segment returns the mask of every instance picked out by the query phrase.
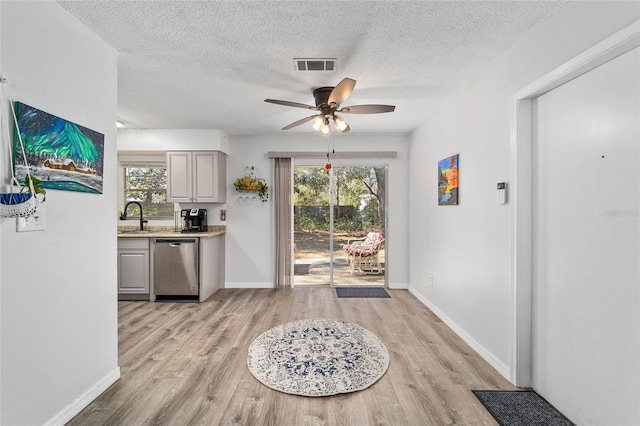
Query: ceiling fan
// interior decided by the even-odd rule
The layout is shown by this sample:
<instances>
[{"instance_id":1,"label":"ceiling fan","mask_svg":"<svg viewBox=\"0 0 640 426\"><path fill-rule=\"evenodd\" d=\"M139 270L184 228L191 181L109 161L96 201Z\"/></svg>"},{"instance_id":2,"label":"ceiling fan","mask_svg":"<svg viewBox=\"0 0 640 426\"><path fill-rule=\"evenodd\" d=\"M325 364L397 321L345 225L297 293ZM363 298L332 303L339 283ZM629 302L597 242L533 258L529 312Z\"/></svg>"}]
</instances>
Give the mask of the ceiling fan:
<instances>
[{"instance_id":1,"label":"ceiling fan","mask_svg":"<svg viewBox=\"0 0 640 426\"><path fill-rule=\"evenodd\" d=\"M312 91L315 99L315 106L294 102L271 99L265 99L265 102L294 107L318 111L319 113L294 122L281 129L288 130L312 120L312 127L323 135L329 135L331 131L330 126L330 119L334 121L335 128L342 133L347 133L350 129L348 122L336 113L366 114L393 112L396 106L390 105L375 105L377 104L345 106L341 108L340 106L348 97L352 92L355 86L356 81L349 78L344 78L336 87L321 87Z\"/></svg>"}]
</instances>

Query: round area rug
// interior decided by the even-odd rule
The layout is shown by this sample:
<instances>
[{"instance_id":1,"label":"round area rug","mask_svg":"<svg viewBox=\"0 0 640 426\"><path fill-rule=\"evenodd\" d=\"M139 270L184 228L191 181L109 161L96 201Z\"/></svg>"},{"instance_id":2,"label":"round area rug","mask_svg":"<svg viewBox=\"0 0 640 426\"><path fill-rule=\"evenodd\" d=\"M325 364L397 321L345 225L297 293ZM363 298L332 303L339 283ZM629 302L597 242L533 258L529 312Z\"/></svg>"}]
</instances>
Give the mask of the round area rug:
<instances>
[{"instance_id":1,"label":"round area rug","mask_svg":"<svg viewBox=\"0 0 640 426\"><path fill-rule=\"evenodd\" d=\"M286 323L271 329L257 337L249 347L247 364L250 371L260 382L269 387L285 393L307 396L326 396L357 391L367 388L383 376L389 366L389 353L379 338L369 331L357 325L342 321L329 319L310 319Z\"/></svg>"}]
</instances>

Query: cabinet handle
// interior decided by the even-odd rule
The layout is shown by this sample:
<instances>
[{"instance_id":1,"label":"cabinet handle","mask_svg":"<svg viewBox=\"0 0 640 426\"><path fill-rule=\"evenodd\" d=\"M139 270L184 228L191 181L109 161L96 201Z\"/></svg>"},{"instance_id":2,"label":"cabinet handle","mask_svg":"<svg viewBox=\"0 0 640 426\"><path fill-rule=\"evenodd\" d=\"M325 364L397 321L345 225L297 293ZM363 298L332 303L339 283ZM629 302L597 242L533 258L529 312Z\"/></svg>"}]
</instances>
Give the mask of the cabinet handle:
<instances>
[{"instance_id":1,"label":"cabinet handle","mask_svg":"<svg viewBox=\"0 0 640 426\"><path fill-rule=\"evenodd\" d=\"M182 244L180 243L170 243L170 247L178 247Z\"/></svg>"}]
</instances>

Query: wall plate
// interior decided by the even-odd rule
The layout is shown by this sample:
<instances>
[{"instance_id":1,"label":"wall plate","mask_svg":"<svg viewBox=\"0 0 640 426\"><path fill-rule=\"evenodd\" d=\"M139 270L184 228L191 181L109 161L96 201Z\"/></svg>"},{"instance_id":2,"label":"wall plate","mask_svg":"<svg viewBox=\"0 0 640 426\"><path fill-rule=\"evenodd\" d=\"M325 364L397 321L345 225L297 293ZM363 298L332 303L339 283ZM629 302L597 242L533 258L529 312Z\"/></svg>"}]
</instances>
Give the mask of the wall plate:
<instances>
[{"instance_id":1,"label":"wall plate","mask_svg":"<svg viewBox=\"0 0 640 426\"><path fill-rule=\"evenodd\" d=\"M23 217L17 218L17 222L16 227L17 232L44 231L45 229L45 209L41 204L34 215L27 217Z\"/></svg>"}]
</instances>

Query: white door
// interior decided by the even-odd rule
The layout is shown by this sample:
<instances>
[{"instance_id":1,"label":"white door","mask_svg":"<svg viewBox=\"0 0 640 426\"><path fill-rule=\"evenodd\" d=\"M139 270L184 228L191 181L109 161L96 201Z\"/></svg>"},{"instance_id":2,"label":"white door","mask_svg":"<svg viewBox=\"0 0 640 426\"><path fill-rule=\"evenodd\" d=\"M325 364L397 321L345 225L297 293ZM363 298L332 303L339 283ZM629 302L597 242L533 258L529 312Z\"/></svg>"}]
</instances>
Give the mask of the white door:
<instances>
[{"instance_id":1,"label":"white door","mask_svg":"<svg viewBox=\"0 0 640 426\"><path fill-rule=\"evenodd\" d=\"M636 48L533 101L533 305L532 380L534 389L577 424L618 425L640 424L640 275L639 271L640 115L640 48Z\"/></svg>"}]
</instances>

